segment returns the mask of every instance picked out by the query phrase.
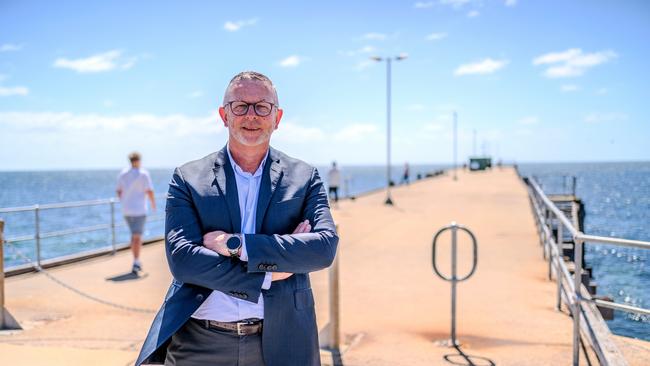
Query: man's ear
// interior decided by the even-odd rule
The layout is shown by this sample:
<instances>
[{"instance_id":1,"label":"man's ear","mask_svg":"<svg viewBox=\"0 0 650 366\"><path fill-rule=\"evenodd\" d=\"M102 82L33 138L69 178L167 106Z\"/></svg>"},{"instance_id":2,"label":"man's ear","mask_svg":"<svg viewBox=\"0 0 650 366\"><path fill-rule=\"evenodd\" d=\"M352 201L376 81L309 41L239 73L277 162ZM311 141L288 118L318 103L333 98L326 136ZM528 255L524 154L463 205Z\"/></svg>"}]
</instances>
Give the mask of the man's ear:
<instances>
[{"instance_id":1,"label":"man's ear","mask_svg":"<svg viewBox=\"0 0 650 366\"><path fill-rule=\"evenodd\" d=\"M223 122L225 127L228 127L227 115L224 107L222 106L220 106L218 111L221 118Z\"/></svg>"},{"instance_id":2,"label":"man's ear","mask_svg":"<svg viewBox=\"0 0 650 366\"><path fill-rule=\"evenodd\" d=\"M276 114L275 129L277 129L279 125L281 119L283 115L283 110L278 108Z\"/></svg>"}]
</instances>

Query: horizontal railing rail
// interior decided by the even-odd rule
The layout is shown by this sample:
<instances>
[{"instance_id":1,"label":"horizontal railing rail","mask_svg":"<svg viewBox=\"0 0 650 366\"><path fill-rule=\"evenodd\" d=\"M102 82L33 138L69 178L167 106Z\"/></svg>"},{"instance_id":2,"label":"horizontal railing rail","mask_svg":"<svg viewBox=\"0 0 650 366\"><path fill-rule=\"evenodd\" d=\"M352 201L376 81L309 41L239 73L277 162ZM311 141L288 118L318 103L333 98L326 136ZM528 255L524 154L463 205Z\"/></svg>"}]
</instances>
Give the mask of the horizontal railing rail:
<instances>
[{"instance_id":1,"label":"horizontal railing rail","mask_svg":"<svg viewBox=\"0 0 650 366\"><path fill-rule=\"evenodd\" d=\"M41 257L42 252L41 247L41 240L104 230L110 230L110 242L108 246L111 249L92 249L89 251L81 251L78 253L81 258L87 256L87 252L99 253L110 252L115 253L118 249L122 249L124 245L117 244L116 229L127 226L126 223L116 221L115 205L121 202L116 198L108 198L106 199L101 199L45 204L39 204L27 206L0 208L0 214L24 212L34 212L34 223L33 234L27 234L10 237L5 237L4 244L11 244L29 241L35 241L34 255L35 259L28 263L12 266L5 266L5 271L8 272L18 268L28 267L39 268L43 261ZM44 232L41 227L41 211L61 209L78 208L103 205L109 206L110 210L109 223L105 223ZM146 222L162 221L166 217L163 215L147 215ZM67 262L77 254L61 254L61 260ZM50 265L57 258L50 258L46 262ZM7 227L11 227L11 223L5 220ZM163 235L161 232L156 238L162 239ZM157 194L158 197L164 197L164 195Z\"/></svg>"}]
</instances>

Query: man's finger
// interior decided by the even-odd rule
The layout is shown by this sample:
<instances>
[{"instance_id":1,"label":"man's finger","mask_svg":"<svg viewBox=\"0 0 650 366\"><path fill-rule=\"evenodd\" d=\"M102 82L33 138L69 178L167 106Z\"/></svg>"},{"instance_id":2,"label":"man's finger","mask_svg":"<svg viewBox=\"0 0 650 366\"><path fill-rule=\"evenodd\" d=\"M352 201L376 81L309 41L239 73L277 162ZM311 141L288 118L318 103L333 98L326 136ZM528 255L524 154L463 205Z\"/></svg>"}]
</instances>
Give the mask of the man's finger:
<instances>
[{"instance_id":1,"label":"man's finger","mask_svg":"<svg viewBox=\"0 0 650 366\"><path fill-rule=\"evenodd\" d=\"M304 222L300 222L297 226L293 233L295 234L298 233L302 233L303 231L302 232L305 222L303 221Z\"/></svg>"}]
</instances>

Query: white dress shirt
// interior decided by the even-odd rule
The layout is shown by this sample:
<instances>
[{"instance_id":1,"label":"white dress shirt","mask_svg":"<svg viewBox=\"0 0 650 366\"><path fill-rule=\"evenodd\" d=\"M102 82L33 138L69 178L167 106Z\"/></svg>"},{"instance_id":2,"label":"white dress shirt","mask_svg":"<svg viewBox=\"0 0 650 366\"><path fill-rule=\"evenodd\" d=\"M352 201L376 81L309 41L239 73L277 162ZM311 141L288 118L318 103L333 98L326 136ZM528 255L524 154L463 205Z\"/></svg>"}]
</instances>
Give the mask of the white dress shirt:
<instances>
[{"instance_id":1,"label":"white dress shirt","mask_svg":"<svg viewBox=\"0 0 650 366\"><path fill-rule=\"evenodd\" d=\"M264 319L264 301L261 293L256 304L254 303L236 298L215 290L207 298L193 314L192 318L229 322L252 318ZM265 163L268 156L268 151L257 170L253 174L243 171L233 159L228 146L228 155L236 180L241 220L241 234L255 234L257 205L260 185ZM270 289L272 274L267 272L261 289ZM240 258L243 262L248 260L245 241L244 240Z\"/></svg>"}]
</instances>

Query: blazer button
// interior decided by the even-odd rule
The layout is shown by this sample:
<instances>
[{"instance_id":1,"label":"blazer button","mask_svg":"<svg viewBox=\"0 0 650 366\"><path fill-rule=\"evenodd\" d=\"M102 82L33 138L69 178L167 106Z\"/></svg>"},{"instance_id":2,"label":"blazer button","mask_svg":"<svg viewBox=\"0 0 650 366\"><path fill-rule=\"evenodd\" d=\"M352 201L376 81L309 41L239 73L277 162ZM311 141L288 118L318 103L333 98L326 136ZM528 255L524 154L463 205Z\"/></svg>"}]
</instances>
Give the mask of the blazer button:
<instances>
[{"instance_id":1,"label":"blazer button","mask_svg":"<svg viewBox=\"0 0 650 366\"><path fill-rule=\"evenodd\" d=\"M274 271L278 269L277 265L272 265L271 267L273 268L270 268Z\"/></svg>"},{"instance_id":2,"label":"blazer button","mask_svg":"<svg viewBox=\"0 0 650 366\"><path fill-rule=\"evenodd\" d=\"M265 265L263 264L259 264L258 267L259 270L265 270Z\"/></svg>"},{"instance_id":3,"label":"blazer button","mask_svg":"<svg viewBox=\"0 0 650 366\"><path fill-rule=\"evenodd\" d=\"M245 293L242 293L241 295L242 299L247 299L248 297L249 296Z\"/></svg>"},{"instance_id":4,"label":"blazer button","mask_svg":"<svg viewBox=\"0 0 650 366\"><path fill-rule=\"evenodd\" d=\"M204 299L204 295L200 294L197 294L195 297L196 300L198 301L202 301Z\"/></svg>"}]
</instances>

